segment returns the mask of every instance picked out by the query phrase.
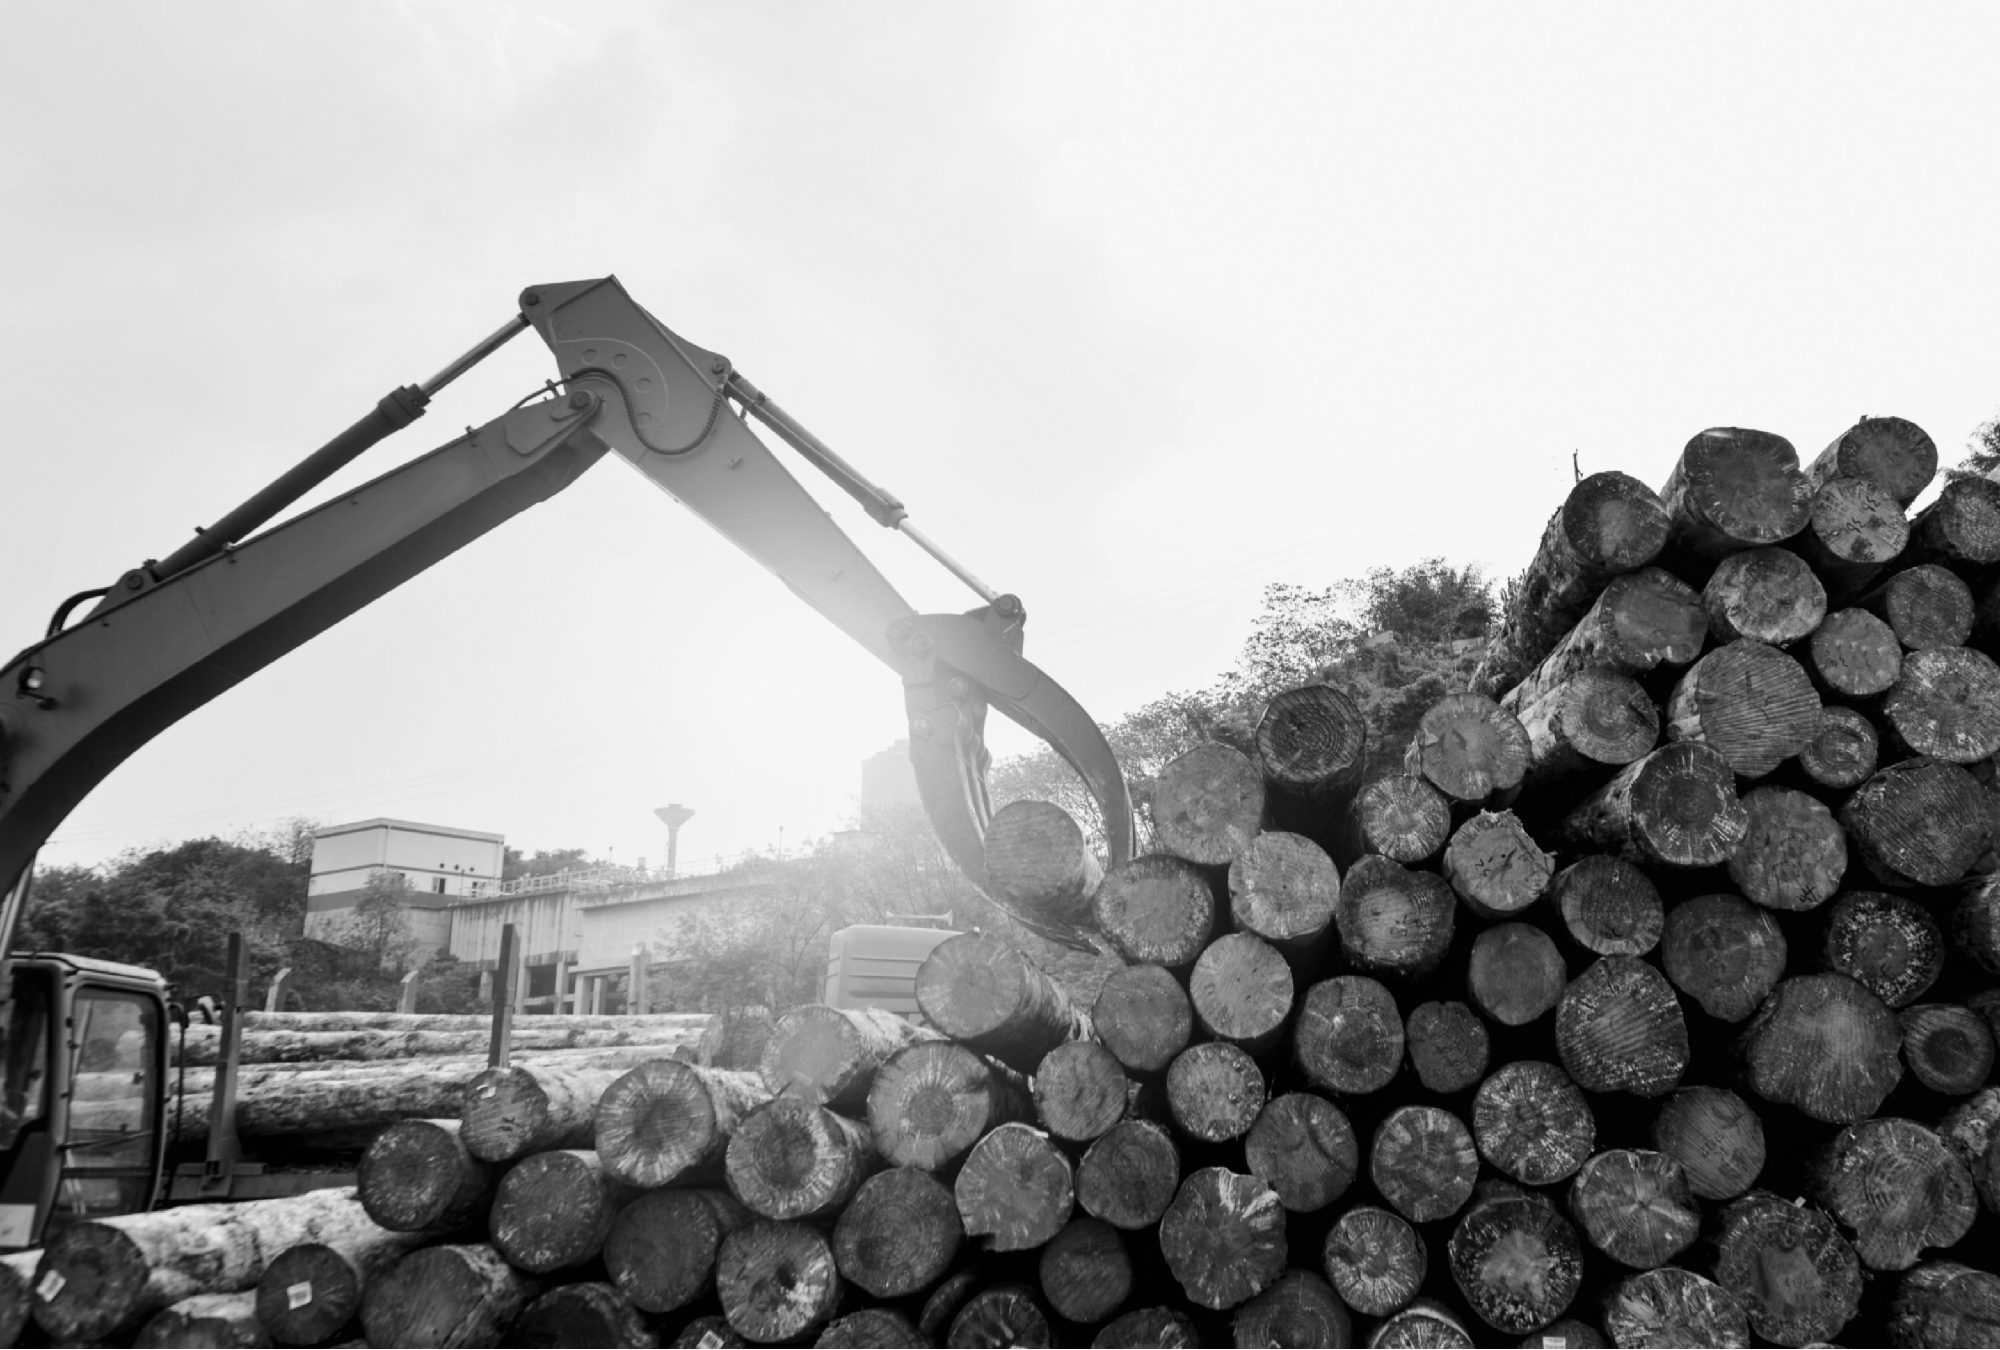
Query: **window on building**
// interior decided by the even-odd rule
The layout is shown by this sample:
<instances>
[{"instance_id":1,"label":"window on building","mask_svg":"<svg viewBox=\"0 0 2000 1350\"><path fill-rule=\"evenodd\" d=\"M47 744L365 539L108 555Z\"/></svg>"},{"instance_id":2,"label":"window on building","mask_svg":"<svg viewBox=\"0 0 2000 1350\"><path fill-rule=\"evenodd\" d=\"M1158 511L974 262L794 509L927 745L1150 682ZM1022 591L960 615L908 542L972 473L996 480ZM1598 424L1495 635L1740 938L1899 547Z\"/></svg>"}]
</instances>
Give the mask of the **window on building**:
<instances>
[{"instance_id":1,"label":"window on building","mask_svg":"<svg viewBox=\"0 0 2000 1350\"><path fill-rule=\"evenodd\" d=\"M441 876L433 879L432 891L441 895L446 891L446 878Z\"/></svg>"}]
</instances>

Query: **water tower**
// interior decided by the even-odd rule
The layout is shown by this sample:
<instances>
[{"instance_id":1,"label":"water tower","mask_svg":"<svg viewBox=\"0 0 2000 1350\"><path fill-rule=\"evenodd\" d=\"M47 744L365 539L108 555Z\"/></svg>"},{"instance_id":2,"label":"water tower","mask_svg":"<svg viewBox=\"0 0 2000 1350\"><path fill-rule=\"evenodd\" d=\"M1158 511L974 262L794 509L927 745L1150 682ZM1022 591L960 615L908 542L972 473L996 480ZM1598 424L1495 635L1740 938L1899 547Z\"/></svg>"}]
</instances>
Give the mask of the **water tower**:
<instances>
[{"instance_id":1,"label":"water tower","mask_svg":"<svg viewBox=\"0 0 2000 1350\"><path fill-rule=\"evenodd\" d=\"M677 845L678 829L696 812L678 803L655 809L655 815L667 826L668 840L666 867L667 876L671 877L677 874Z\"/></svg>"}]
</instances>

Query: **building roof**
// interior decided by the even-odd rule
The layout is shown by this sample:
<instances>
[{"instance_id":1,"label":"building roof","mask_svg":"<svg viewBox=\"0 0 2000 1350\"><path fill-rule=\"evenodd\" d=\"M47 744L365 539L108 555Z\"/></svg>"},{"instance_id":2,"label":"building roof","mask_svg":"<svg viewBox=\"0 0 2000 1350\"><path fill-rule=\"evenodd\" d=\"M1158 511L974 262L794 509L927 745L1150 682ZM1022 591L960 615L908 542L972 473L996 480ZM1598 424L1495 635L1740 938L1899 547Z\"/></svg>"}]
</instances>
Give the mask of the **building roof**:
<instances>
[{"instance_id":1,"label":"building roof","mask_svg":"<svg viewBox=\"0 0 2000 1350\"><path fill-rule=\"evenodd\" d=\"M408 832L423 833L504 844L504 835L467 829L388 818L372 818L362 821L320 828L313 831L315 839L385 827Z\"/></svg>"}]
</instances>

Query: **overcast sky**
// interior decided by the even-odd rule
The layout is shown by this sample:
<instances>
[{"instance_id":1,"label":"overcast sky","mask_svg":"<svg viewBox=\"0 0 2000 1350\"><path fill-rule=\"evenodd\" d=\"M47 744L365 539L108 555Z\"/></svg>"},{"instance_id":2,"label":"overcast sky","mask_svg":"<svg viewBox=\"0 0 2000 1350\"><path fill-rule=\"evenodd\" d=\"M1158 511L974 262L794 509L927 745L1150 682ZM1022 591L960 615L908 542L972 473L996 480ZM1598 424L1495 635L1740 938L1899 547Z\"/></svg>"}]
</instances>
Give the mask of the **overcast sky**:
<instances>
[{"instance_id":1,"label":"overcast sky","mask_svg":"<svg viewBox=\"0 0 2000 1350\"><path fill-rule=\"evenodd\" d=\"M1952 6L275 3L1 6L0 242L11 265L0 357L9 400L0 614L10 651L38 636L59 599L170 550L399 385L424 378L507 317L524 285L615 273L659 319L737 366L912 509L914 521L1028 608L1028 653L1102 720L1216 676L1231 663L1269 581L1316 585L1433 555L1517 571L1579 464L1662 482L1685 441L1711 424L1772 430L1810 456L1862 414L1911 417L1956 461L1973 427L2000 411L2000 6ZM854 804L861 760L904 733L896 678L616 459L184 720L114 773L59 831L44 860L93 863L123 848L308 815L329 823L384 814L504 833L513 845L661 859L655 805L688 803L683 863L837 829ZM532 334L518 340L328 488L361 482L496 415L555 371ZM830 491L827 504L920 609L967 608L971 594Z\"/></svg>"}]
</instances>

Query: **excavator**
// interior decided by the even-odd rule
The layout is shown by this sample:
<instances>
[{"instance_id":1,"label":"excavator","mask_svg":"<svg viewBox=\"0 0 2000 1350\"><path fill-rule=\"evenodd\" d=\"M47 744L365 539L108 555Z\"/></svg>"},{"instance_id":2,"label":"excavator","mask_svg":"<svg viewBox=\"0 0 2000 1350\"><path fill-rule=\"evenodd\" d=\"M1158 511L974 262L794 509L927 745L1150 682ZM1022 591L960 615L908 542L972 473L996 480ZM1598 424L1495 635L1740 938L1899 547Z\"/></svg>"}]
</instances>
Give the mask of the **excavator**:
<instances>
[{"instance_id":1,"label":"excavator","mask_svg":"<svg viewBox=\"0 0 2000 1350\"><path fill-rule=\"evenodd\" d=\"M94 785L163 730L248 676L532 505L549 498L614 453L726 536L901 678L919 796L948 854L976 884L985 885L984 833L990 816L984 724L989 705L1046 742L1070 764L1099 803L1111 862L1131 856L1134 826L1126 782L1099 728L1074 699L1023 655L1024 608L1018 597L993 590L915 526L906 508L800 425L723 356L678 336L636 303L616 277L528 287L511 319L428 380L392 390L358 421L171 553L61 602L43 635L0 668L0 1136L0 1250L37 1245L52 1225L149 1209L166 1196L169 988L157 971L50 951L11 955L13 934L30 897L36 852ZM368 483L259 533L260 528L367 449L418 419L442 388L529 327L547 343L560 373L496 418ZM904 534L977 594L982 603L966 613L917 613L749 426L753 419L829 478L879 524ZM1086 946L1080 936L1022 913L1020 920L1058 942Z\"/></svg>"}]
</instances>

